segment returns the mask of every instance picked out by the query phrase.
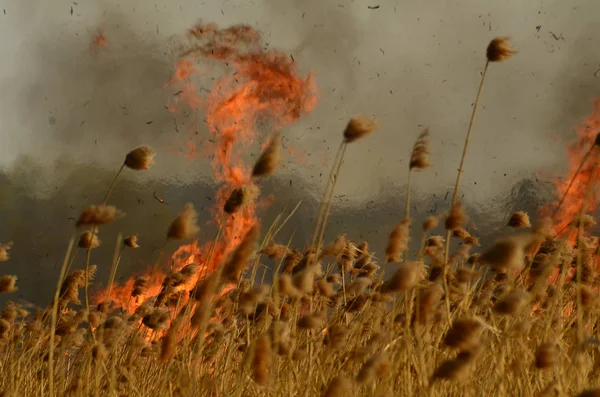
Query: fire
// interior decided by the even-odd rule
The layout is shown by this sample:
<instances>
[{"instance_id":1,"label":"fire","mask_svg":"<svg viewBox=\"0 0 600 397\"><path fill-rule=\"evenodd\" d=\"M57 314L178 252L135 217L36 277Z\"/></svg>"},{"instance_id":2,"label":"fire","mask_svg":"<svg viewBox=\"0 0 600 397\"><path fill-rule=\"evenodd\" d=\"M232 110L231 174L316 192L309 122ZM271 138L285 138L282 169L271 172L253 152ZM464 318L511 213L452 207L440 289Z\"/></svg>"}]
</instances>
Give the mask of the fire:
<instances>
[{"instance_id":1,"label":"fire","mask_svg":"<svg viewBox=\"0 0 600 397\"><path fill-rule=\"evenodd\" d=\"M596 164L600 159L600 147L594 148L596 137L600 130L600 99L594 102L594 109L591 115L584 120L578 130L578 139L568 146L569 165L567 174L564 179L558 178L553 181L557 192L558 200L542 208L541 215L552 216L553 220L553 228L556 235L563 235L567 230L569 225L576 219L584 204L587 189L591 181L598 177L596 170ZM594 212L598 204L599 194L596 190L586 204L585 213ZM567 195L557 211L560 201L569 188ZM584 166L579 167L585 158Z\"/></svg>"},{"instance_id":2,"label":"fire","mask_svg":"<svg viewBox=\"0 0 600 397\"><path fill-rule=\"evenodd\" d=\"M98 51L98 50L107 48L108 44L108 42L102 30L98 30L93 38L91 45L91 50L94 52Z\"/></svg>"},{"instance_id":3,"label":"fire","mask_svg":"<svg viewBox=\"0 0 600 397\"><path fill-rule=\"evenodd\" d=\"M215 223L220 224L224 218L224 203L235 188L253 183L250 177L251 168L241 157L260 136L261 130L267 130L271 134L296 121L299 117L312 111L316 104L316 86L312 76L300 77L293 59L282 52L275 50L266 50L260 34L250 26L242 25L221 29L215 24L199 23L188 32L189 45L178 62L173 76L166 84L166 88L177 90L173 102L166 106L173 112L178 112L182 106L192 110L205 109L205 122L212 139L204 141L199 150L195 141L187 142L185 152L191 154L204 153L212 158L211 165L217 182L220 186L216 194L216 203L212 213ZM199 265L199 271L194 279L185 283L179 290L191 290L200 277L215 269L239 243L241 237L258 222L256 212L257 206L267 205L272 198L268 197L246 207L243 211L228 219L222 230L221 236L210 255L209 251L212 241L201 245L197 242L182 246L171 256L172 270L177 271L192 263ZM146 270L145 275L150 281L150 287L145 295L135 299L131 297L134 277L121 285L112 287L110 300L115 304L132 313L143 301L159 294L166 274L159 267ZM214 61L226 66L223 75L217 79L206 96L202 96L194 83L194 77L199 74L197 60ZM97 295L100 301L106 298L106 292Z\"/></svg>"}]
</instances>

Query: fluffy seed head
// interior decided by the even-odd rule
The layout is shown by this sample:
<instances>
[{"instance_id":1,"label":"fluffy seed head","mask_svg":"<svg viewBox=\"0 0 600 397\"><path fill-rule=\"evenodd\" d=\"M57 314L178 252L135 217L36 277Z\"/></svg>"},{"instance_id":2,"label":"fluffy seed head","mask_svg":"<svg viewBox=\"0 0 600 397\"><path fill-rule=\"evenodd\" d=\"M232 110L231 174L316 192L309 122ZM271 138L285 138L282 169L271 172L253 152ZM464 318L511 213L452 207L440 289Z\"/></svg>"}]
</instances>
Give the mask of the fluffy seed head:
<instances>
[{"instance_id":1,"label":"fluffy seed head","mask_svg":"<svg viewBox=\"0 0 600 397\"><path fill-rule=\"evenodd\" d=\"M126 247L133 248L139 248L140 246L138 243L138 235L136 234L129 236L124 239L124 244Z\"/></svg>"},{"instance_id":2,"label":"fluffy seed head","mask_svg":"<svg viewBox=\"0 0 600 397\"><path fill-rule=\"evenodd\" d=\"M441 379L453 380L454 381L464 378L466 375L470 366L474 359L475 354L469 351L459 352L456 358L444 361L435 371L432 377L433 381Z\"/></svg>"},{"instance_id":3,"label":"fluffy seed head","mask_svg":"<svg viewBox=\"0 0 600 397\"><path fill-rule=\"evenodd\" d=\"M134 282L133 290L131 296L134 297L134 298L144 294L149 286L149 281L147 278L143 277L138 277Z\"/></svg>"},{"instance_id":4,"label":"fluffy seed head","mask_svg":"<svg viewBox=\"0 0 600 397\"><path fill-rule=\"evenodd\" d=\"M313 292L315 275L317 270L312 266L311 267L307 267L295 275L292 280L293 286L299 291L306 294L309 294Z\"/></svg>"},{"instance_id":5,"label":"fluffy seed head","mask_svg":"<svg viewBox=\"0 0 600 397\"><path fill-rule=\"evenodd\" d=\"M252 363L252 378L257 384L263 386L267 385L270 379L272 362L272 347L270 339L267 335L262 335L258 340L256 346Z\"/></svg>"},{"instance_id":6,"label":"fluffy seed head","mask_svg":"<svg viewBox=\"0 0 600 397\"><path fill-rule=\"evenodd\" d=\"M450 330L445 334L444 343L446 346L456 348L460 350L467 350L474 347L478 344L479 338L483 329L482 325L478 320L466 318L454 321Z\"/></svg>"},{"instance_id":7,"label":"fluffy seed head","mask_svg":"<svg viewBox=\"0 0 600 397\"><path fill-rule=\"evenodd\" d=\"M311 313L305 315L300 318L297 324L299 328L304 329L318 329L323 327L325 320L323 313Z\"/></svg>"},{"instance_id":8,"label":"fluffy seed head","mask_svg":"<svg viewBox=\"0 0 600 397\"><path fill-rule=\"evenodd\" d=\"M168 231L167 236L169 239L186 240L194 237L200 230L196 223L198 215L192 203L189 203L185 205L184 209L172 223Z\"/></svg>"},{"instance_id":9,"label":"fluffy seed head","mask_svg":"<svg viewBox=\"0 0 600 397\"><path fill-rule=\"evenodd\" d=\"M94 249L100 246L101 241L98 239L97 232L92 233L91 231L85 231L80 237L78 244L79 248L90 249Z\"/></svg>"},{"instance_id":10,"label":"fluffy seed head","mask_svg":"<svg viewBox=\"0 0 600 397\"><path fill-rule=\"evenodd\" d=\"M517 313L527 304L528 300L528 294L522 291L518 290L514 290L505 295L503 298L498 301L494 307L494 311L498 314L505 315L512 315Z\"/></svg>"},{"instance_id":11,"label":"fluffy seed head","mask_svg":"<svg viewBox=\"0 0 600 397\"><path fill-rule=\"evenodd\" d=\"M508 59L512 56L517 53L517 52L512 49L508 41L510 37L497 37L492 40L489 44L487 48L486 55L489 62L498 62L503 61Z\"/></svg>"},{"instance_id":12,"label":"fluffy seed head","mask_svg":"<svg viewBox=\"0 0 600 397\"><path fill-rule=\"evenodd\" d=\"M410 233L410 220L407 218L403 218L396 226L390 235L388 240L388 244L386 250L386 258L388 262L396 262L400 261L400 254L405 251L408 246L408 244Z\"/></svg>"},{"instance_id":13,"label":"fluffy seed head","mask_svg":"<svg viewBox=\"0 0 600 397\"><path fill-rule=\"evenodd\" d=\"M11 325L9 322L3 319L0 319L0 340L4 340L8 339L9 334Z\"/></svg>"},{"instance_id":14,"label":"fluffy seed head","mask_svg":"<svg viewBox=\"0 0 600 397\"><path fill-rule=\"evenodd\" d=\"M427 232L432 230L434 229L438 226L439 222L439 218L435 216L428 216L423 223L423 231Z\"/></svg>"},{"instance_id":15,"label":"fluffy seed head","mask_svg":"<svg viewBox=\"0 0 600 397\"><path fill-rule=\"evenodd\" d=\"M464 207L462 203L456 203L452 208L448 216L445 221L445 228L448 230L455 230L462 227L467 222L468 218L464 211Z\"/></svg>"},{"instance_id":16,"label":"fluffy seed head","mask_svg":"<svg viewBox=\"0 0 600 397\"><path fill-rule=\"evenodd\" d=\"M148 170L154 163L155 151L149 147L145 146L140 146L127 154L124 162L125 166L133 170Z\"/></svg>"},{"instance_id":17,"label":"fluffy seed head","mask_svg":"<svg viewBox=\"0 0 600 397\"><path fill-rule=\"evenodd\" d=\"M427 168L431 165L429 161L429 156L430 152L429 145L429 130L425 129L419 136L413 147L409 164L409 169L423 169Z\"/></svg>"},{"instance_id":18,"label":"fluffy seed head","mask_svg":"<svg viewBox=\"0 0 600 397\"><path fill-rule=\"evenodd\" d=\"M578 228L581 226L583 229L587 229L592 227L596 225L596 222L592 215L586 214L585 214L580 218L582 219L577 219L572 222L573 225Z\"/></svg>"},{"instance_id":19,"label":"fluffy seed head","mask_svg":"<svg viewBox=\"0 0 600 397\"><path fill-rule=\"evenodd\" d=\"M258 188L254 184L250 185L247 185L234 189L231 193L229 197L224 206L225 213L232 214L236 213L242 210L250 203L254 200L258 193Z\"/></svg>"},{"instance_id":20,"label":"fluffy seed head","mask_svg":"<svg viewBox=\"0 0 600 397\"><path fill-rule=\"evenodd\" d=\"M76 224L77 227L84 225L90 225L97 226L107 224L112 222L121 214L114 206L106 205L91 205L82 212L79 219Z\"/></svg>"},{"instance_id":21,"label":"fluffy seed head","mask_svg":"<svg viewBox=\"0 0 600 397\"><path fill-rule=\"evenodd\" d=\"M535 354L535 366L539 369L545 369L554 367L558 362L558 355L559 351L556 343L546 342L539 346Z\"/></svg>"},{"instance_id":22,"label":"fluffy seed head","mask_svg":"<svg viewBox=\"0 0 600 397\"><path fill-rule=\"evenodd\" d=\"M328 256L339 257L342 253L346 247L348 243L346 239L346 235L339 235L333 243L323 249L322 256Z\"/></svg>"},{"instance_id":23,"label":"fluffy seed head","mask_svg":"<svg viewBox=\"0 0 600 397\"><path fill-rule=\"evenodd\" d=\"M507 225L516 229L527 228L531 227L531 225L529 217L527 213L522 211L518 211L514 213L513 213L510 218Z\"/></svg>"},{"instance_id":24,"label":"fluffy seed head","mask_svg":"<svg viewBox=\"0 0 600 397\"><path fill-rule=\"evenodd\" d=\"M522 266L525 253L524 250L530 240L530 236L526 235L520 236L513 236L498 241L478 258L481 264L486 264L492 267L498 271L521 267Z\"/></svg>"},{"instance_id":25,"label":"fluffy seed head","mask_svg":"<svg viewBox=\"0 0 600 397\"><path fill-rule=\"evenodd\" d=\"M347 144L355 141L365 136L370 134L378 128L378 123L375 119L358 116L351 119L348 124L344 132L344 140Z\"/></svg>"},{"instance_id":26,"label":"fluffy seed head","mask_svg":"<svg viewBox=\"0 0 600 397\"><path fill-rule=\"evenodd\" d=\"M267 255L271 260L276 259L278 260L284 258L290 251L287 246L280 244L270 243L261 250L261 254Z\"/></svg>"},{"instance_id":27,"label":"fluffy seed head","mask_svg":"<svg viewBox=\"0 0 600 397\"><path fill-rule=\"evenodd\" d=\"M331 297L335 295L335 292L333 288L333 284L329 283L326 279L321 279L316 282L316 284L317 288L320 294L326 297Z\"/></svg>"},{"instance_id":28,"label":"fluffy seed head","mask_svg":"<svg viewBox=\"0 0 600 397\"><path fill-rule=\"evenodd\" d=\"M229 281L236 282L240 279L247 263L255 253L257 248L256 243L259 236L259 230L258 226L253 226L246 234L239 245L233 253L230 259L224 266L223 277Z\"/></svg>"},{"instance_id":29,"label":"fluffy seed head","mask_svg":"<svg viewBox=\"0 0 600 397\"><path fill-rule=\"evenodd\" d=\"M95 362L102 362L107 357L108 353L108 352L104 344L100 343L99 343L92 348L92 357Z\"/></svg>"},{"instance_id":30,"label":"fluffy seed head","mask_svg":"<svg viewBox=\"0 0 600 397\"><path fill-rule=\"evenodd\" d=\"M15 286L17 279L18 278L14 275L5 275L1 277L0 278L0 293L10 293L14 292L18 290Z\"/></svg>"},{"instance_id":31,"label":"fluffy seed head","mask_svg":"<svg viewBox=\"0 0 600 397\"><path fill-rule=\"evenodd\" d=\"M280 163L280 158L281 138L279 134L276 134L273 138L268 146L255 163L252 174L253 177L259 177L272 175L278 167Z\"/></svg>"},{"instance_id":32,"label":"fluffy seed head","mask_svg":"<svg viewBox=\"0 0 600 397\"><path fill-rule=\"evenodd\" d=\"M10 242L2 244L0 244L0 262L3 262L8 261L9 257L9 255L8 251L12 248L13 243L11 240Z\"/></svg>"},{"instance_id":33,"label":"fluffy seed head","mask_svg":"<svg viewBox=\"0 0 600 397\"><path fill-rule=\"evenodd\" d=\"M346 286L346 295L350 296L355 295L360 295L371 285L372 281L371 279L364 277L358 277L351 283Z\"/></svg>"},{"instance_id":34,"label":"fluffy seed head","mask_svg":"<svg viewBox=\"0 0 600 397\"><path fill-rule=\"evenodd\" d=\"M391 278L384 283L381 288L381 293L392 293L405 291L413 287L417 283L419 274L421 267L418 262L410 262L401 264Z\"/></svg>"},{"instance_id":35,"label":"fluffy seed head","mask_svg":"<svg viewBox=\"0 0 600 397\"><path fill-rule=\"evenodd\" d=\"M298 298L303 294L293 285L291 276L288 274L283 274L279 277L278 281L279 293L283 296L287 296L293 298Z\"/></svg>"},{"instance_id":36,"label":"fluffy seed head","mask_svg":"<svg viewBox=\"0 0 600 397\"><path fill-rule=\"evenodd\" d=\"M171 325L165 336L163 337L162 341L160 359L161 361L166 362L175 356L176 352L177 332L178 327L174 324Z\"/></svg>"}]
</instances>

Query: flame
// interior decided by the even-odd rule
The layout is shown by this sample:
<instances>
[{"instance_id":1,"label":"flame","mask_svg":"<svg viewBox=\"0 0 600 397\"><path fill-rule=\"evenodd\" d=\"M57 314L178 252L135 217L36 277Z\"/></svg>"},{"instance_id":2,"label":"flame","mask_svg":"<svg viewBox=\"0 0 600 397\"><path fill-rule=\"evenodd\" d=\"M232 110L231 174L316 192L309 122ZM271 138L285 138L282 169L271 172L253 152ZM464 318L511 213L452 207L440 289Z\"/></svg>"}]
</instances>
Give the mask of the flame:
<instances>
[{"instance_id":1,"label":"flame","mask_svg":"<svg viewBox=\"0 0 600 397\"><path fill-rule=\"evenodd\" d=\"M208 156L212 156L211 165L217 182L221 184L216 194L216 203L212 211L213 220L218 224L224 219L223 206L233 189L253 183L250 176L251 169L240 156L260 137L260 131L266 129L272 134L313 110L316 104L316 86L312 75L300 78L294 60L278 50L266 50L260 34L250 26L242 25L221 29L215 24L200 23L188 31L189 45L178 62L173 76L164 86L168 89L176 89L176 94L166 107L173 112L179 112L182 107L192 110L205 109L205 122L212 139L204 141L199 150L194 139L185 143L185 152L194 155L203 152ZM196 283L198 278L215 269L238 244L245 233L258 222L256 211L258 206L268 205L274 198L268 197L249 205L241 212L229 218L223 229L221 238L216 242L213 253L209 257L208 253L212 242L183 245L172 256L172 269L176 271L191 263L198 264L200 268L198 276L177 288L189 291ZM159 294L166 274L158 268L150 268L143 274L150 280L150 287L145 295L135 299L131 298L134 280L133 276L123 284L112 286L110 297L112 302L130 312L134 311L143 301ZM200 74L196 60L215 61L226 66L225 73L217 79L206 96L202 97L194 82L194 77ZM97 296L96 302L106 299L107 291L101 291Z\"/></svg>"},{"instance_id":2,"label":"flame","mask_svg":"<svg viewBox=\"0 0 600 397\"><path fill-rule=\"evenodd\" d=\"M596 164L600 159L599 154L600 148L594 148L596 136L600 131L600 100L595 100L592 114L583 121L578 129L578 139L568 146L569 167L565 178L557 178L553 181L555 186L558 200L541 208L541 214L545 216L552 216L553 222L553 228L556 235L563 235L567 230L569 225L576 219L584 204L586 194L591 182L595 177ZM594 191L589 200L585 205L584 211L591 212L596 210L600 196L598 191ZM566 193L568 188L568 193L558 210L560 200ZM581 165L585 158L585 162Z\"/></svg>"},{"instance_id":3,"label":"flame","mask_svg":"<svg viewBox=\"0 0 600 397\"><path fill-rule=\"evenodd\" d=\"M98 30L94 36L91 43L91 48L92 52L96 52L102 49L106 49L108 46L108 41L102 30Z\"/></svg>"}]
</instances>

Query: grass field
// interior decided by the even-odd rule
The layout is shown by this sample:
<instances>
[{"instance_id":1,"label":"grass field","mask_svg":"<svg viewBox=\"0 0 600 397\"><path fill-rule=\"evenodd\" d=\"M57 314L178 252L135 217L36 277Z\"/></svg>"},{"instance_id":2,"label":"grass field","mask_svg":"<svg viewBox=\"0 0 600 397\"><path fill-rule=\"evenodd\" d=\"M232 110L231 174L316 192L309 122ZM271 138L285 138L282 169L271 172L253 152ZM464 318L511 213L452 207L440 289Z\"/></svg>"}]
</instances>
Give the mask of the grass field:
<instances>
[{"instance_id":1,"label":"grass field","mask_svg":"<svg viewBox=\"0 0 600 397\"><path fill-rule=\"evenodd\" d=\"M599 240L589 232L596 223L588 213L594 202L598 160L594 130L586 135L584 155L576 159L569 181L558 190L559 200L541 212L532 226L527 213L506 214L513 232L482 248L457 196L486 72L515 54L506 38L497 38L488 45L486 62L464 145L451 206L418 225L411 221L410 188L430 165L429 130L422 131L412 149L408 174L408 197L395 228L390 231L386 252L376 256L365 242L326 236L327 221L347 146L376 137L377 121L359 116L349 120L328 177L310 246L294 248L293 241L277 241L277 234L291 217L278 216L272 225L261 225L254 212L260 194L255 181L276 174L280 159L281 137L274 133L251 168L229 174L235 181L216 193L220 203L214 218L219 230L212 240L196 245L195 255L160 257L153 272L118 286L114 281L121 258L133 249L143 249L143 233L118 239L106 289L92 296L95 268L91 264L93 251L104 248L98 237L104 225L118 221L121 211L110 204L111 193L122 172L144 172L154 166L154 151L145 145L130 151L102 201L81 211L76 235L67 246L60 274L48 282L56 283L56 291L45 309L31 314L14 302L7 303L0 314L0 396L473 396L600 396L600 339L596 338L600 311L597 291ZM165 230L166 240L186 243L198 236L197 213L192 203L187 205L170 225L155 225ZM0 277L0 293L11 294L19 287L15 276ZM9 261L12 243L0 244L0 261ZM273 284L265 284L264 258L270 259ZM420 251L413 257L407 252L409 241L420 241ZM85 261L75 261L77 250L85 252ZM223 155L221 165L231 161L229 155Z\"/></svg>"}]
</instances>

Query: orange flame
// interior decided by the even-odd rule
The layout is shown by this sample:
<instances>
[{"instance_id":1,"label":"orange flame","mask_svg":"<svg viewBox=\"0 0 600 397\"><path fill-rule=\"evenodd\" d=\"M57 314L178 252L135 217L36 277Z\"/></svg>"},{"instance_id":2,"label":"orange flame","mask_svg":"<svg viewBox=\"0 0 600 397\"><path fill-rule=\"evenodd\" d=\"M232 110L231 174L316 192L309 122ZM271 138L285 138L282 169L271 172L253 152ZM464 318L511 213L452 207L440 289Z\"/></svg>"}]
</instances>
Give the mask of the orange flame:
<instances>
[{"instance_id":1,"label":"orange flame","mask_svg":"<svg viewBox=\"0 0 600 397\"><path fill-rule=\"evenodd\" d=\"M600 130L600 100L595 100L593 113L583 121L578 129L578 139L568 146L569 166L566 178L558 178L553 181L557 192L558 200L541 208L541 214L545 216L552 216L554 232L558 235L564 234L571 223L576 219L584 204L586 193L592 180L599 175L593 175L597 163L600 159L598 154L600 148L593 149L596 137ZM595 211L598 204L599 192L595 191L585 206L585 212ZM556 210L561 200L569 187L568 193L557 212ZM579 171L577 172L589 151L589 156Z\"/></svg>"},{"instance_id":2,"label":"orange flame","mask_svg":"<svg viewBox=\"0 0 600 397\"><path fill-rule=\"evenodd\" d=\"M166 86L177 89L178 94L167 108L176 113L182 105L192 110L204 109L209 132L213 139L204 142L202 146L207 156L212 156L211 164L216 180L222 183L216 194L216 204L212 211L214 222L219 223L224 217L223 206L233 189L252 183L250 175L251 168L243 162L241 155L260 135L259 125L273 133L292 123L302 115L311 112L316 104L316 87L312 74L305 78L299 77L295 62L283 53L276 50L265 50L260 34L250 26L240 25L220 30L217 25L200 23L188 32L192 44L177 64L175 73ZM172 256L173 270L178 270L191 263L200 264L199 275L204 275L222 263L224 257L236 247L245 233L258 222L256 211L257 205L267 205L272 198L266 198L257 203L252 203L241 212L230 218L223 229L222 237L217 241L209 263L207 256L211 242L200 245L196 242L180 247ZM148 269L144 275L150 279L150 287L145 295L136 299L130 298L135 278L130 279L120 286L113 286L110 299L115 304L132 313L144 300L159 295L165 274L159 269ZM225 64L231 73L227 73L216 81L206 97L200 96L192 78L198 73L193 58L217 60ZM195 141L186 142L186 153L198 153ZM181 287L189 291L196 283L197 278ZM98 302L106 298L106 291L96 295Z\"/></svg>"}]
</instances>

